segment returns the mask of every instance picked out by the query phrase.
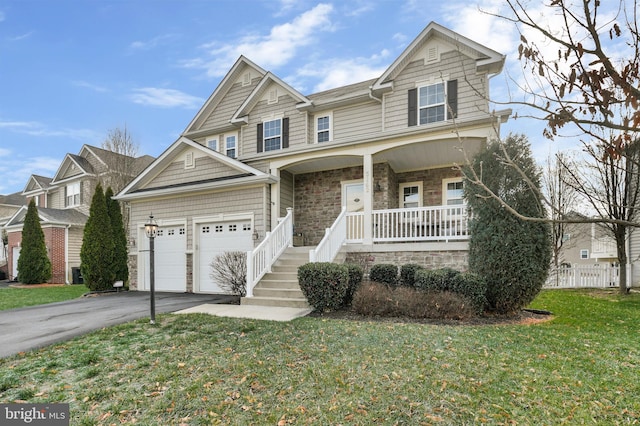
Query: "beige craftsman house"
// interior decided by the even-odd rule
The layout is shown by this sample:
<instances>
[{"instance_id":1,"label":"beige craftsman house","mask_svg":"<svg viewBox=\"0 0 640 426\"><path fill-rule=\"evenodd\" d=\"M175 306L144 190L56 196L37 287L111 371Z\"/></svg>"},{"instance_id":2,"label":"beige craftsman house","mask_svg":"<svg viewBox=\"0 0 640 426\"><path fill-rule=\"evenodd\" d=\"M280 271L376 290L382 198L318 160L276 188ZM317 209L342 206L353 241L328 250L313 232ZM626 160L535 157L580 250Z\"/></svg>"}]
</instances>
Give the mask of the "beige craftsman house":
<instances>
[{"instance_id":1,"label":"beige craftsman house","mask_svg":"<svg viewBox=\"0 0 640 426\"><path fill-rule=\"evenodd\" d=\"M152 213L160 228L155 243L155 289L165 291L215 293L223 290L210 276L210 263L216 254L232 250L248 252L247 296L242 303L277 303L278 295L296 297L295 265L309 261L372 258L376 262L415 263L466 268L468 240L461 176L453 165L465 162L463 151L471 156L495 136L511 111L491 112L488 101L490 77L502 71L504 56L437 24L431 22L379 78L305 96L273 74L241 56L178 139L115 198L130 202L132 235L138 235L130 250L131 288L149 290L148 241L142 229Z\"/></svg>"},{"instance_id":2,"label":"beige craftsman house","mask_svg":"<svg viewBox=\"0 0 640 426\"><path fill-rule=\"evenodd\" d=\"M135 158L119 154L89 145L84 145L78 154L66 154L53 178L33 175L29 179L21 195L25 198L27 204L33 199L37 207L48 253L52 264L52 283L69 283L79 281L80 256L84 227L88 217L92 197L97 183L101 182L104 187L112 186L117 190L127 183L153 161L153 157L143 156ZM8 261L9 277L15 280L18 276L18 260L21 248L22 230L27 209L27 205L22 205L3 225L8 237Z\"/></svg>"}]
</instances>

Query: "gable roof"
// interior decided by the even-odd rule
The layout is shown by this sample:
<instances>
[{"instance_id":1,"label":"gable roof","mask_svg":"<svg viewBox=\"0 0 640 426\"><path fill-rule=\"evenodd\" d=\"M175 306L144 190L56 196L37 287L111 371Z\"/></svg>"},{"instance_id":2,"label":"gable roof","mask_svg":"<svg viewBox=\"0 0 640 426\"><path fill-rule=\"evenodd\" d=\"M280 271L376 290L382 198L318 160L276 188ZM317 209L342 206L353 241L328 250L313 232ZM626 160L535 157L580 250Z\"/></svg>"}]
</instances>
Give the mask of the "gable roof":
<instances>
[{"instance_id":1,"label":"gable roof","mask_svg":"<svg viewBox=\"0 0 640 426\"><path fill-rule=\"evenodd\" d=\"M51 182L54 185L63 181L64 181L81 176L94 175L95 173L94 168L86 158L73 154L66 154ZM78 172L70 176L65 176L68 170L74 166L78 168Z\"/></svg>"},{"instance_id":2,"label":"gable roof","mask_svg":"<svg viewBox=\"0 0 640 426\"><path fill-rule=\"evenodd\" d=\"M26 202L26 197L22 193L16 192L16 193L5 195L0 195L0 204L14 206L23 206Z\"/></svg>"},{"instance_id":3,"label":"gable roof","mask_svg":"<svg viewBox=\"0 0 640 426\"><path fill-rule=\"evenodd\" d=\"M220 102L231 88L234 83L240 76L244 70L248 67L254 71L260 76L264 76L267 72L244 56L240 56L218 85L214 91L183 132L183 135L187 135L197 130L197 127L207 118Z\"/></svg>"},{"instance_id":4,"label":"gable roof","mask_svg":"<svg viewBox=\"0 0 640 426\"><path fill-rule=\"evenodd\" d=\"M271 72L267 72L259 83L238 109L231 119L231 123L240 123L245 124L248 122L247 117L250 111L262 97L272 82L284 89L286 93L296 100L297 100L301 108L312 105L310 100L272 73Z\"/></svg>"},{"instance_id":5,"label":"gable roof","mask_svg":"<svg viewBox=\"0 0 640 426\"><path fill-rule=\"evenodd\" d=\"M263 172L248 165L204 146L185 137L181 137L175 142L141 173L113 198L123 200L151 197L155 196L215 189L259 183L274 183L278 181L277 177ZM185 147L189 147L236 171L236 175L189 182L173 185L165 185L157 187L147 187L159 173L172 163Z\"/></svg>"},{"instance_id":6,"label":"gable roof","mask_svg":"<svg viewBox=\"0 0 640 426\"><path fill-rule=\"evenodd\" d=\"M60 225L64 226L69 225L73 225L82 226L87 222L88 216L81 212L75 209L55 209L39 207L37 209L39 218L42 225ZM23 205L6 223L6 228L15 227L23 226L28 207Z\"/></svg>"},{"instance_id":7,"label":"gable roof","mask_svg":"<svg viewBox=\"0 0 640 426\"><path fill-rule=\"evenodd\" d=\"M35 193L39 193L48 189L52 186L51 184L52 178L35 175L31 175L26 184L22 192L23 195L27 195Z\"/></svg>"},{"instance_id":8,"label":"gable roof","mask_svg":"<svg viewBox=\"0 0 640 426\"><path fill-rule=\"evenodd\" d=\"M436 38L454 46L461 52L476 59L476 67L478 71L485 71L491 73L497 73L501 71L506 57L497 52L459 34L437 23L432 21L409 45L403 52L375 82L372 86L372 91L384 91L390 89L394 78L402 71L418 51L432 38Z\"/></svg>"}]
</instances>

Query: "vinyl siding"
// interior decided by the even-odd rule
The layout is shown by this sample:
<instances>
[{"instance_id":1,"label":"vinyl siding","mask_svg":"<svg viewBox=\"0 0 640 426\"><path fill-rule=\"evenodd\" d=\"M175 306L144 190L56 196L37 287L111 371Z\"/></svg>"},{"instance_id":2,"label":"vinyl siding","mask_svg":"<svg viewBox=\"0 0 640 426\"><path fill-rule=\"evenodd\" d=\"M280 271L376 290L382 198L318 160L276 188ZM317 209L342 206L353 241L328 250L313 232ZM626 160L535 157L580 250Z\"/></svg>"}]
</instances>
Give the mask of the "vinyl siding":
<instances>
[{"instance_id":1,"label":"vinyl siding","mask_svg":"<svg viewBox=\"0 0 640 426\"><path fill-rule=\"evenodd\" d=\"M248 126L244 127L242 133L242 142L241 155L253 155L257 153L257 125L265 120L287 117L289 118L289 147L301 146L307 144L305 118L306 114L301 114L296 108L296 102L288 95L279 96L279 102L270 105L265 101L258 102L251 112Z\"/></svg>"},{"instance_id":2,"label":"vinyl siding","mask_svg":"<svg viewBox=\"0 0 640 426\"><path fill-rule=\"evenodd\" d=\"M250 94L260 80L258 79L253 79L252 84L247 86L242 86L242 83L235 83L223 98L209 117L205 120L203 124L198 130L222 128L229 125L229 121L238 108Z\"/></svg>"},{"instance_id":3,"label":"vinyl siding","mask_svg":"<svg viewBox=\"0 0 640 426\"><path fill-rule=\"evenodd\" d=\"M82 244L84 228L75 226L70 228L69 227L68 238L68 273L71 274L71 267L79 267L81 262L80 259L80 253Z\"/></svg>"},{"instance_id":4,"label":"vinyl siding","mask_svg":"<svg viewBox=\"0 0 640 426\"><path fill-rule=\"evenodd\" d=\"M150 184L146 185L146 188L162 187L169 185L181 184L191 182L222 177L238 175L244 173L239 171L218 162L215 159L208 157L195 158L195 168L185 169L185 165L184 161L176 161L172 163L161 172L158 176L154 178Z\"/></svg>"},{"instance_id":5,"label":"vinyl siding","mask_svg":"<svg viewBox=\"0 0 640 426\"><path fill-rule=\"evenodd\" d=\"M333 111L333 140L336 141L354 138L365 135L374 133L378 133L382 131L381 108L381 104L373 101L369 103L356 105Z\"/></svg>"},{"instance_id":6,"label":"vinyl siding","mask_svg":"<svg viewBox=\"0 0 640 426\"><path fill-rule=\"evenodd\" d=\"M458 79L458 119L463 119L476 115L489 112L488 102L476 93L474 86L481 94L485 92L486 74L476 74L474 60L455 51L443 53L439 62L425 65L422 60L412 62L394 79L394 91L385 95L385 130L395 130L407 128L407 116L408 110L407 96L408 90L416 87L416 83L431 78L437 79L443 74L447 80Z\"/></svg>"},{"instance_id":7,"label":"vinyl siding","mask_svg":"<svg viewBox=\"0 0 640 426\"><path fill-rule=\"evenodd\" d=\"M62 209L65 208L64 201L64 186L48 194L47 206L50 208Z\"/></svg>"},{"instance_id":8,"label":"vinyl siding","mask_svg":"<svg viewBox=\"0 0 640 426\"><path fill-rule=\"evenodd\" d=\"M265 221L263 207L263 186L209 194L202 194L190 196L182 196L166 199L135 202L131 202L130 236L138 236L138 226L148 220L149 212L153 211L155 219L159 222L173 220L186 221L187 229L187 248L192 250L193 232L192 226L194 217L214 216L222 214L247 213L254 213L255 229L263 236L265 232Z\"/></svg>"}]
</instances>

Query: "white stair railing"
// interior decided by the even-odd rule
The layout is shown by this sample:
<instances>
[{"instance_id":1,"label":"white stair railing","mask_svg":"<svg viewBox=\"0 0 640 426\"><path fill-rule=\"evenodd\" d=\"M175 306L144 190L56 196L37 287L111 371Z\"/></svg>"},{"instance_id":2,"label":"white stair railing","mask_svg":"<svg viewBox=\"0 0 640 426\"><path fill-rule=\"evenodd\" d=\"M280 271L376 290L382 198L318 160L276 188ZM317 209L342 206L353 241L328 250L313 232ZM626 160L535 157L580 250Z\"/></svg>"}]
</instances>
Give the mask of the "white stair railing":
<instances>
[{"instance_id":1,"label":"white stair railing","mask_svg":"<svg viewBox=\"0 0 640 426\"><path fill-rule=\"evenodd\" d=\"M326 228L324 237L315 249L311 249L309 253L309 262L332 262L345 242L347 237L347 212L346 207L343 207L341 212L330 228Z\"/></svg>"},{"instance_id":2,"label":"white stair railing","mask_svg":"<svg viewBox=\"0 0 640 426\"><path fill-rule=\"evenodd\" d=\"M293 221L292 208L287 208L287 215L283 218L279 219L279 224L274 228L272 232L267 232L263 241L252 251L247 252L247 256L246 297L253 297L253 290L255 286L266 273L271 272L272 265L287 248L292 246L293 234Z\"/></svg>"}]
</instances>

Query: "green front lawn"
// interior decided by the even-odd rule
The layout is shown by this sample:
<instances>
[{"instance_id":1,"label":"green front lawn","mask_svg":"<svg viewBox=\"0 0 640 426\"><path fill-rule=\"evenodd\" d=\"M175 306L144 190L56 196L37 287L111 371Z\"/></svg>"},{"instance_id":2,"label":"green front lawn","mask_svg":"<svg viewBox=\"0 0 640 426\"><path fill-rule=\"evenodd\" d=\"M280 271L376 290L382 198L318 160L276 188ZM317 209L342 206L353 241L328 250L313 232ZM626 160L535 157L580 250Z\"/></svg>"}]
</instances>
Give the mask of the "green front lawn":
<instances>
[{"instance_id":1,"label":"green front lawn","mask_svg":"<svg viewBox=\"0 0 640 426\"><path fill-rule=\"evenodd\" d=\"M87 287L83 285L66 285L64 286L38 287L26 288L0 288L0 310L5 310L23 307L63 301L73 299L81 296L89 291Z\"/></svg>"},{"instance_id":2,"label":"green front lawn","mask_svg":"<svg viewBox=\"0 0 640 426\"><path fill-rule=\"evenodd\" d=\"M543 291L532 307L554 311L555 320L535 325L452 326L330 320L306 317L288 323L218 318L201 314L159 316L159 324L151 327L145 319L105 329L63 344L0 361L0 402L70 402L73 425L138 423L147 425L256 424L554 424L626 424L640 421L640 331L640 294L620 298L615 293L563 291Z\"/></svg>"}]
</instances>

